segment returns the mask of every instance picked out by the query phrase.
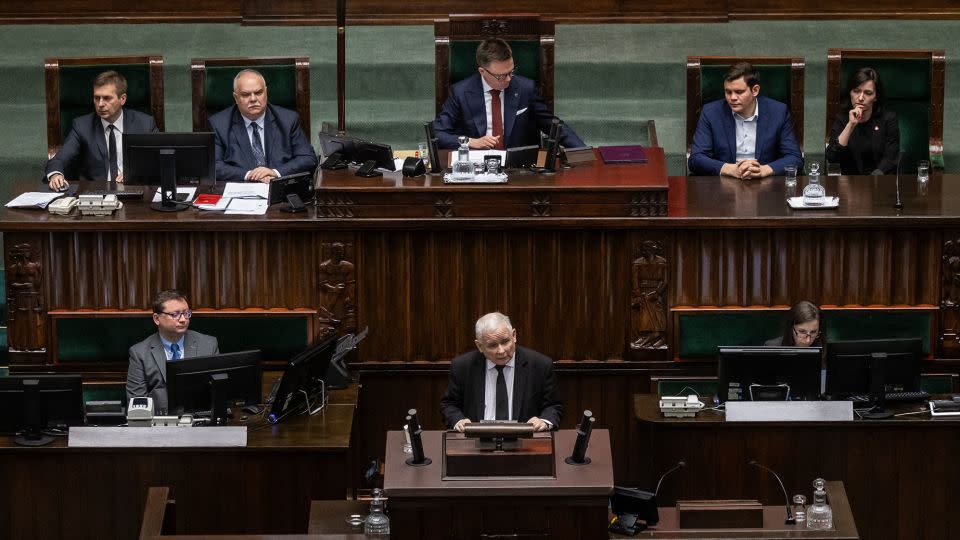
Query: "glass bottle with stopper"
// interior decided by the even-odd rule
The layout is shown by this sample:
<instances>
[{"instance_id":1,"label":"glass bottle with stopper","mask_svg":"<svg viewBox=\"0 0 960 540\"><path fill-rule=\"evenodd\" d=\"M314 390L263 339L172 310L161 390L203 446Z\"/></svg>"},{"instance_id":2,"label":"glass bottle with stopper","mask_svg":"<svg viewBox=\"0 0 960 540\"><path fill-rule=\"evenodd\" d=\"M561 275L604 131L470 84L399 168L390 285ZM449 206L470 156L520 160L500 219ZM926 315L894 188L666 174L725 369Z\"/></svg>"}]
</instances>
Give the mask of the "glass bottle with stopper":
<instances>
[{"instance_id":1,"label":"glass bottle with stopper","mask_svg":"<svg viewBox=\"0 0 960 540\"><path fill-rule=\"evenodd\" d=\"M453 178L462 180L473 178L475 173L474 166L470 159L469 143L469 138L465 136L458 137L459 145L457 161L453 162L452 173Z\"/></svg>"},{"instance_id":2,"label":"glass bottle with stopper","mask_svg":"<svg viewBox=\"0 0 960 540\"><path fill-rule=\"evenodd\" d=\"M823 206L826 202L826 195L824 187L820 182L820 166L818 162L811 162L808 177L808 182L803 191L803 204L807 206Z\"/></svg>"},{"instance_id":3,"label":"glass bottle with stopper","mask_svg":"<svg viewBox=\"0 0 960 540\"><path fill-rule=\"evenodd\" d=\"M370 514L364 519L364 535L390 535L390 524L389 519L384 512L384 507L382 497L382 490L378 489L374 489L372 493L373 497L370 506Z\"/></svg>"},{"instance_id":4,"label":"glass bottle with stopper","mask_svg":"<svg viewBox=\"0 0 960 540\"><path fill-rule=\"evenodd\" d=\"M832 515L832 510L826 500L825 483L822 478L817 478L813 484L814 489L813 502L807 509L806 521L808 529L819 530L829 530L833 528Z\"/></svg>"}]
</instances>

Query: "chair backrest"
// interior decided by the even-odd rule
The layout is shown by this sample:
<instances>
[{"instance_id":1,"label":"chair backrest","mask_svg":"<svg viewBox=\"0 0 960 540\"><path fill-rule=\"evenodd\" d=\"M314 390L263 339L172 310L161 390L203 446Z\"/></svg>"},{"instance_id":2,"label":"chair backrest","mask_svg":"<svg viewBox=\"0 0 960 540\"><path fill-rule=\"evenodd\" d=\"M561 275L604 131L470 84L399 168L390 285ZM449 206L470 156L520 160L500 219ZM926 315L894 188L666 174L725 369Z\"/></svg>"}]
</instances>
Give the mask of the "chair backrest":
<instances>
[{"instance_id":1,"label":"chair backrest","mask_svg":"<svg viewBox=\"0 0 960 540\"><path fill-rule=\"evenodd\" d=\"M52 156L59 148L70 129L72 122L76 117L93 112L93 82L97 75L105 71L114 70L125 77L128 85L126 107L153 116L159 130L164 131L164 108L163 57L158 55L146 56L96 57L47 58L44 62L46 98L48 155Z\"/></svg>"},{"instance_id":2,"label":"chair backrest","mask_svg":"<svg viewBox=\"0 0 960 540\"><path fill-rule=\"evenodd\" d=\"M830 132L836 115L841 109L847 82L853 73L861 67L872 67L879 72L884 89L886 106L896 112L899 123L903 170L913 171L918 160L929 160L934 167L943 169L943 123L945 64L945 50L865 50L829 49L827 71L827 98L825 145L829 143Z\"/></svg>"},{"instance_id":3,"label":"chair backrest","mask_svg":"<svg viewBox=\"0 0 960 540\"><path fill-rule=\"evenodd\" d=\"M435 72L436 112L440 111L449 94L449 89L451 85L477 72L476 49L482 40L493 37L502 38L510 44L517 74L531 79L537 82L539 93L549 109L553 111L554 99L554 43L555 21L531 14L516 14L507 16L491 15L451 15L445 19L435 20Z\"/></svg>"},{"instance_id":4,"label":"chair backrest","mask_svg":"<svg viewBox=\"0 0 960 540\"><path fill-rule=\"evenodd\" d=\"M793 119L795 133L798 143L803 151L804 94L805 59L797 57L744 57L688 56L687 61L687 95L686 152L689 157L693 137L704 104L724 98L723 77L729 67L736 62L747 61L756 67L759 75L761 89L759 94L786 104Z\"/></svg>"},{"instance_id":5,"label":"chair backrest","mask_svg":"<svg viewBox=\"0 0 960 540\"><path fill-rule=\"evenodd\" d=\"M233 81L237 73L244 69L255 69L263 75L267 85L269 102L298 112L302 129L309 142L311 133L310 98L310 72L309 59L304 57L250 57L246 58L203 58L193 59L191 63L192 81L192 100L193 132L209 131L209 116L236 104L233 95Z\"/></svg>"}]
</instances>

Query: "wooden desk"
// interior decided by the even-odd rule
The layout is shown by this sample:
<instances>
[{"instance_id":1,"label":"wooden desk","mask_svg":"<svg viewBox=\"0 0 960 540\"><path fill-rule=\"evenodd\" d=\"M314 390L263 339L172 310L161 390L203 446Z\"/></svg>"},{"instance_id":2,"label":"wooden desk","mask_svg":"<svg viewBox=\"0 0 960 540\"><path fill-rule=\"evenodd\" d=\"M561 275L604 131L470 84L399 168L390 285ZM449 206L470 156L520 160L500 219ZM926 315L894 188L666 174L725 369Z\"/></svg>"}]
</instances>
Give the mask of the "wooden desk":
<instances>
[{"instance_id":1,"label":"wooden desk","mask_svg":"<svg viewBox=\"0 0 960 540\"><path fill-rule=\"evenodd\" d=\"M563 459L571 453L576 436L573 430L556 431L556 478L546 479L490 478L486 479L442 480L441 431L428 431L423 434L424 453L434 461L428 466L414 467L404 464L405 454L401 453L402 431L389 431L387 441L384 486L391 515L391 536L398 539L479 538L482 534L501 535L524 534L544 536L554 539L585 539L606 538L608 498L613 486L612 467L608 432L604 429L594 429L587 454L593 462L588 465L578 466L567 465Z\"/></svg>"},{"instance_id":2,"label":"wooden desk","mask_svg":"<svg viewBox=\"0 0 960 540\"><path fill-rule=\"evenodd\" d=\"M955 511L951 488L960 484L960 466L955 457L960 454L960 419L930 418L929 414L896 417L888 420L817 423L801 422L727 423L718 411L703 411L691 419L663 418L654 395L635 395L634 413L639 424L638 452L648 468L644 477L655 483L660 474L683 458L687 465L664 481L659 497L662 505L681 499L724 499L748 496L769 505L782 504L783 496L776 481L767 473L746 464L751 458L779 472L789 494L804 493L810 501L811 483L815 477L842 479L858 531L864 538L941 539L956 538L960 531L960 515ZM918 411L920 404L902 405L902 412Z\"/></svg>"},{"instance_id":3,"label":"wooden desk","mask_svg":"<svg viewBox=\"0 0 960 540\"><path fill-rule=\"evenodd\" d=\"M0 537L12 539L58 538L102 540L136 538L149 486L169 486L176 505L176 529L180 534L265 533L303 533L308 523L310 501L318 499L343 499L351 489L351 460L350 445L356 398L355 388L340 392L337 402L316 415L297 417L276 425L250 423L247 448L66 448L66 437L57 439L51 447L27 448L14 446L11 437L0 437L0 509Z\"/></svg>"}]
</instances>

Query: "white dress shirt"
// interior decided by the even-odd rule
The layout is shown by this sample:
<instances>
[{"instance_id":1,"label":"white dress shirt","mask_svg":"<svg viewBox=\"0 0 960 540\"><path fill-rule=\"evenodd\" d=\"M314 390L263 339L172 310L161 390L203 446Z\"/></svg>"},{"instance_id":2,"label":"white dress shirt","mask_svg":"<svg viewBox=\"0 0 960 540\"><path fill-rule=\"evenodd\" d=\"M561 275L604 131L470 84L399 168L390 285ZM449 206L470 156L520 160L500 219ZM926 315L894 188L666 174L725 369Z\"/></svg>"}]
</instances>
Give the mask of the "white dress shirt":
<instances>
[{"instance_id":1,"label":"white dress shirt","mask_svg":"<svg viewBox=\"0 0 960 540\"><path fill-rule=\"evenodd\" d=\"M736 136L736 162L748 159L756 159L756 139L757 125L759 113L759 102L755 100L755 110L752 116L745 118L734 112L733 114L736 126L735 134Z\"/></svg>"},{"instance_id":2,"label":"white dress shirt","mask_svg":"<svg viewBox=\"0 0 960 540\"><path fill-rule=\"evenodd\" d=\"M484 413L483 420L496 420L496 391L498 372L495 367L497 365L486 358L486 370L484 404ZM514 356L508 361L503 370L506 383L509 419L516 420L513 413L513 388L515 368L515 359L516 355L514 352Z\"/></svg>"},{"instance_id":3,"label":"white dress shirt","mask_svg":"<svg viewBox=\"0 0 960 540\"><path fill-rule=\"evenodd\" d=\"M114 123L113 121L116 144L116 148L118 171L118 175L122 175L123 171L123 155L122 151L123 125L123 114L122 109L120 115ZM108 181L116 181L110 175L109 147L110 139L110 132L109 127L111 123L100 117L103 128L105 139L105 148L107 148L106 175Z\"/></svg>"}]
</instances>

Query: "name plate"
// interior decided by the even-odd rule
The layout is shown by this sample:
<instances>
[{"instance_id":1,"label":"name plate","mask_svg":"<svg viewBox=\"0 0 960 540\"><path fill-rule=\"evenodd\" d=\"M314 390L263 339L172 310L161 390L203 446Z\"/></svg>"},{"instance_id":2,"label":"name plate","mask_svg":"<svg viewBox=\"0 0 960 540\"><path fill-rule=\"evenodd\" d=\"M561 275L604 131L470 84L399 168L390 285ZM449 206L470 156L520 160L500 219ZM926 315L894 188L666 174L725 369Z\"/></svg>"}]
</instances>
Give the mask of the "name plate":
<instances>
[{"instance_id":1,"label":"name plate","mask_svg":"<svg viewBox=\"0 0 960 540\"><path fill-rule=\"evenodd\" d=\"M247 426L166 427L70 427L68 437L68 447L98 447L107 448L112 447L151 448L200 447L245 447L247 443Z\"/></svg>"},{"instance_id":2,"label":"name plate","mask_svg":"<svg viewBox=\"0 0 960 540\"><path fill-rule=\"evenodd\" d=\"M727 401L725 405L726 411L725 419L729 422L784 422L807 421L853 421L853 402L847 401Z\"/></svg>"}]
</instances>

